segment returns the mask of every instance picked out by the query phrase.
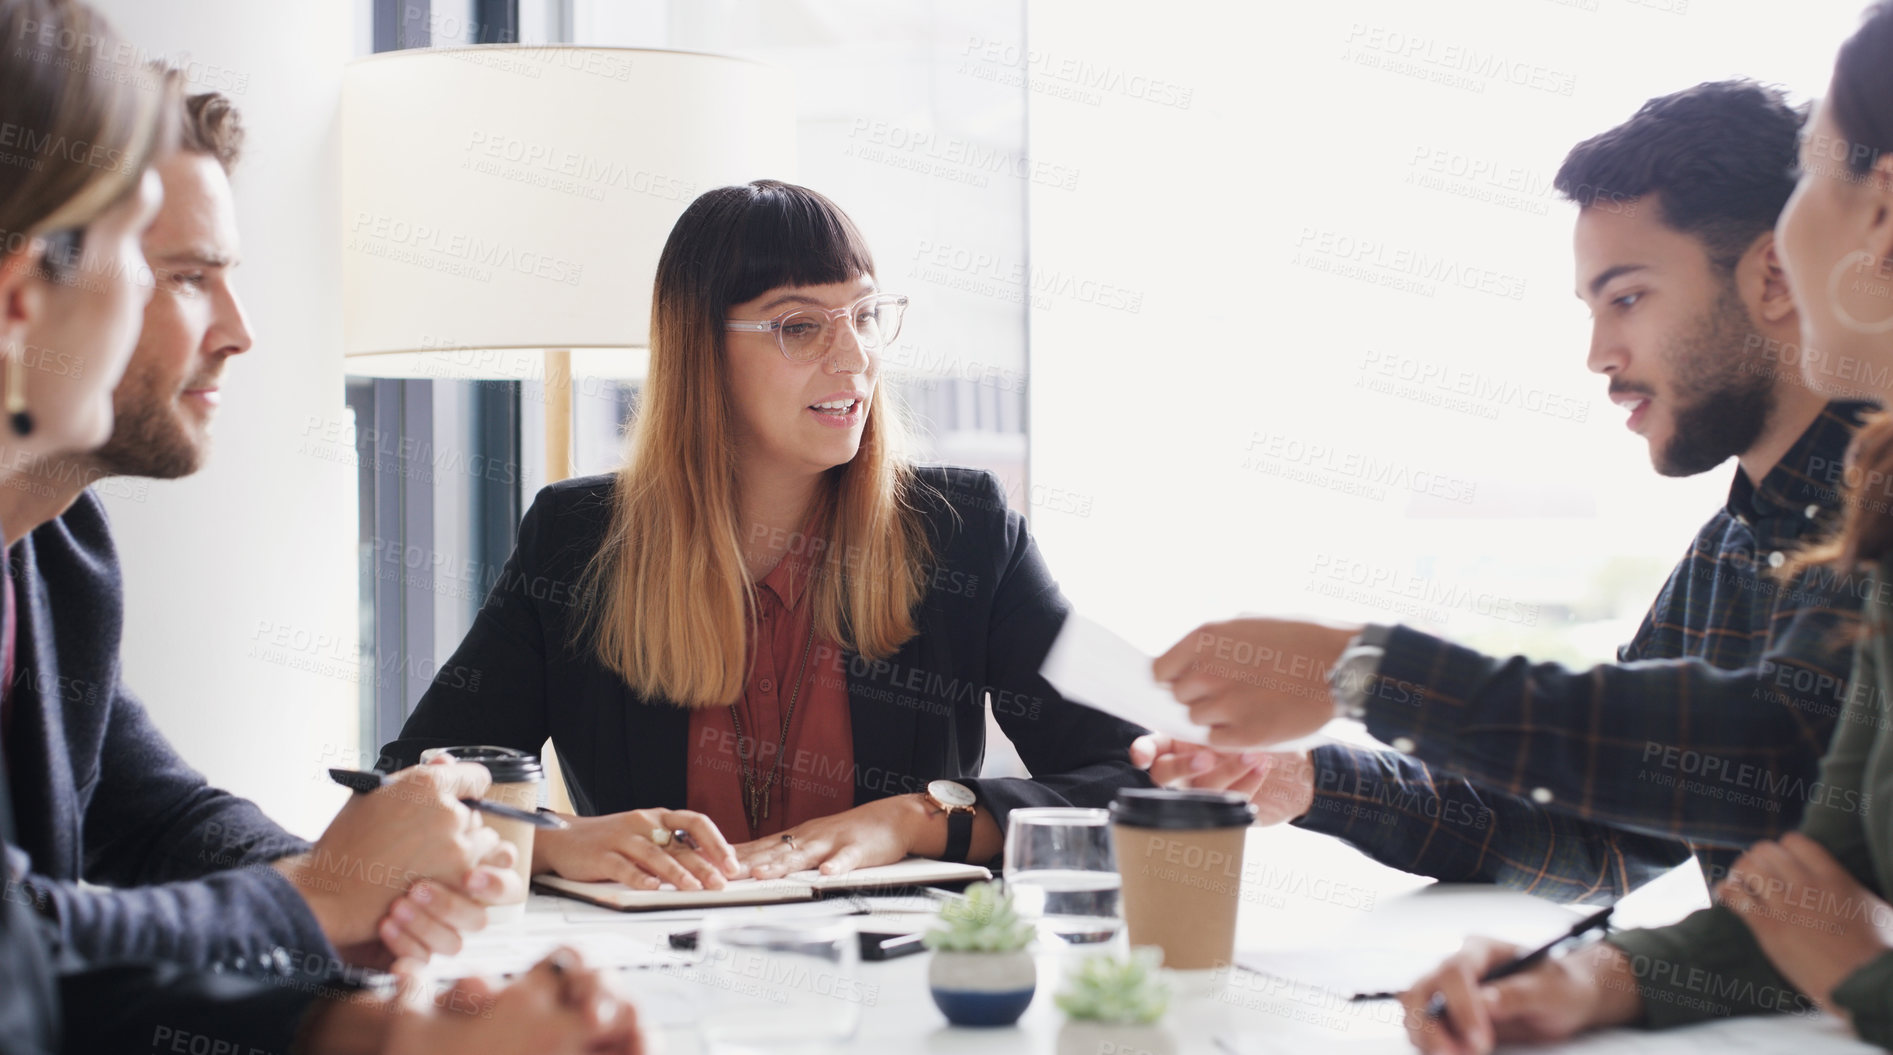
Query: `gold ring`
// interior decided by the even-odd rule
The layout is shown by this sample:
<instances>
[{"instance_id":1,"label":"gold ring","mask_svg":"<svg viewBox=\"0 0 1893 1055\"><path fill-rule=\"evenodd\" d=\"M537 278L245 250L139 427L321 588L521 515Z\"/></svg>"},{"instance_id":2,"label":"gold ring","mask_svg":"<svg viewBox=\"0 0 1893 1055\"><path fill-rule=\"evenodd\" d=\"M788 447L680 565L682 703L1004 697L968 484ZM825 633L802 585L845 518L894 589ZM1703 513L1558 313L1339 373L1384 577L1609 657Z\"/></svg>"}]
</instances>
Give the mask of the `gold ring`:
<instances>
[{"instance_id":1,"label":"gold ring","mask_svg":"<svg viewBox=\"0 0 1893 1055\"><path fill-rule=\"evenodd\" d=\"M781 837L783 842L787 843L791 849L799 851L799 847L796 846L794 837L791 834L785 833Z\"/></svg>"},{"instance_id":2,"label":"gold ring","mask_svg":"<svg viewBox=\"0 0 1893 1055\"><path fill-rule=\"evenodd\" d=\"M650 841L661 847L667 846L672 841L672 834L670 830L662 827L652 828L649 834Z\"/></svg>"}]
</instances>

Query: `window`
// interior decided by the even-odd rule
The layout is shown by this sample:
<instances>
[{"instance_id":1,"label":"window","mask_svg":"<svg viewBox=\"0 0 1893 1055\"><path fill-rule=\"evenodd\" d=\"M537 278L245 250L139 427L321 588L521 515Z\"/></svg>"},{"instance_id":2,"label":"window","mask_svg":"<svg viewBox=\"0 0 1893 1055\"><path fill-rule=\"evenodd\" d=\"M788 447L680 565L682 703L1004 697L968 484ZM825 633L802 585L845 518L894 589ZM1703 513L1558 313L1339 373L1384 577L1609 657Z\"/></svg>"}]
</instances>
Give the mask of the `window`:
<instances>
[{"instance_id":1,"label":"window","mask_svg":"<svg viewBox=\"0 0 1893 1055\"><path fill-rule=\"evenodd\" d=\"M1035 163L1078 174L1071 187L1034 186L1031 201L1032 311L1032 477L1034 492L1072 497L1035 507L1034 531L1073 603L1151 650L1166 647L1199 622L1250 611L1415 624L1480 648L1581 664L1613 660L1698 528L1725 499L1733 465L1687 480L1661 479L1586 365L1590 320L1573 294L1572 209L1550 185L1570 146L1627 119L1646 98L1737 74L1786 85L1800 99L1823 91L1833 49L1858 17L1852 0L1800 8L1791 35L1757 6L1574 3L1500 4L1220 6L1221 33L1155 33L1131 5L1029 0L1029 41L1001 39L975 51L971 76L1029 75L1030 153Z\"/></svg>"},{"instance_id":2,"label":"window","mask_svg":"<svg viewBox=\"0 0 1893 1055\"><path fill-rule=\"evenodd\" d=\"M538 427L537 389L532 383L350 378L346 398L354 416L358 478L362 752L364 758L375 758L381 744L397 737L408 713L463 637L512 548L523 495L532 492L541 476L522 444L522 427ZM374 0L374 42L376 51L428 46L444 29L482 41L509 40L518 10L513 0L445 6L421 0Z\"/></svg>"}]
</instances>

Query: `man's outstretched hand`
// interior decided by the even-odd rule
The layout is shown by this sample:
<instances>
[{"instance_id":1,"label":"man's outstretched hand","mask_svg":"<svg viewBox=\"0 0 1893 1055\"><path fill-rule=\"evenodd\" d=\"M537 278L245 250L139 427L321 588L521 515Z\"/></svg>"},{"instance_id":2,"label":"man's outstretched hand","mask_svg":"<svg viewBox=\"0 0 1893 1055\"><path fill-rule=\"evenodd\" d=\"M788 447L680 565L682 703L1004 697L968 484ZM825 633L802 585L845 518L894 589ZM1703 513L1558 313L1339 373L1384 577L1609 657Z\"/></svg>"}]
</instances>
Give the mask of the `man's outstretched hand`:
<instances>
[{"instance_id":1,"label":"man's outstretched hand","mask_svg":"<svg viewBox=\"0 0 1893 1055\"><path fill-rule=\"evenodd\" d=\"M1155 680L1169 684L1178 701L1188 706L1192 722L1209 728L1208 746L1228 749L1263 747L1312 735L1334 717L1334 705L1326 677L1361 628L1265 618L1244 618L1201 625L1153 662Z\"/></svg>"}]
</instances>

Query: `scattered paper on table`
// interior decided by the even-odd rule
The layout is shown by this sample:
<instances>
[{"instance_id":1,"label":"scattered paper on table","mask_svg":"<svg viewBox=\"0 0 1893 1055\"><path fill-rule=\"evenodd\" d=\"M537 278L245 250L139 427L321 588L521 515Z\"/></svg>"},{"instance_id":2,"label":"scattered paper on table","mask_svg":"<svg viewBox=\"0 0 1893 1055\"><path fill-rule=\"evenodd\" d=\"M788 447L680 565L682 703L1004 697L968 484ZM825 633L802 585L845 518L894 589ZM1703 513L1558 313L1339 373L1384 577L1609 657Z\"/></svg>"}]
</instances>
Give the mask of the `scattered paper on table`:
<instances>
[{"instance_id":1,"label":"scattered paper on table","mask_svg":"<svg viewBox=\"0 0 1893 1055\"><path fill-rule=\"evenodd\" d=\"M449 979L471 976L495 978L522 974L561 945L576 949L588 966L601 969L629 969L687 964L688 957L668 947L662 932L654 928L644 933L631 933L627 929L575 930L562 922L534 921L494 926L465 936L462 950L455 955L433 958L424 970L428 978Z\"/></svg>"},{"instance_id":2,"label":"scattered paper on table","mask_svg":"<svg viewBox=\"0 0 1893 1055\"><path fill-rule=\"evenodd\" d=\"M1627 1029L1603 1030L1563 1041L1517 1049L1539 1055L1774 1055L1783 1051L1808 1055L1870 1055L1881 1050L1856 1038L1841 1021L1826 1015L1765 1015L1719 1020L1694 1026L1658 1031ZM1286 1028L1217 1035L1218 1050L1235 1055L1302 1055L1311 1050L1329 1055L1406 1055L1414 1050L1403 1036L1353 1037L1292 1023Z\"/></svg>"},{"instance_id":3,"label":"scattered paper on table","mask_svg":"<svg viewBox=\"0 0 1893 1055\"><path fill-rule=\"evenodd\" d=\"M825 900L734 906L704 907L631 913L575 901L567 902L571 907L562 909L562 915L567 923L645 923L690 921L708 918L736 918L756 922L831 918L859 914L860 909L845 898L830 898Z\"/></svg>"},{"instance_id":4,"label":"scattered paper on table","mask_svg":"<svg viewBox=\"0 0 1893 1055\"><path fill-rule=\"evenodd\" d=\"M1262 948L1237 948L1236 961L1242 968L1343 1000L1357 992L1392 991L1408 987L1461 947L1468 935L1478 934L1531 948L1562 933L1583 914L1574 908L1513 890L1502 891L1476 884L1436 884L1405 896L1369 903L1370 911L1348 911L1342 919L1322 923L1318 941L1305 932L1272 932L1278 943ZM1264 862L1256 873L1258 890L1267 892L1278 877L1300 873ZM1294 910L1312 916L1312 908L1298 901Z\"/></svg>"},{"instance_id":5,"label":"scattered paper on table","mask_svg":"<svg viewBox=\"0 0 1893 1055\"><path fill-rule=\"evenodd\" d=\"M1360 992L1402 991L1437 966L1460 946L1456 943L1443 948L1420 950L1409 947L1396 947L1351 945L1337 948L1270 951L1239 951L1235 960L1240 967L1306 990L1315 997L1325 996L1345 1000Z\"/></svg>"},{"instance_id":6,"label":"scattered paper on table","mask_svg":"<svg viewBox=\"0 0 1893 1055\"><path fill-rule=\"evenodd\" d=\"M1153 730L1198 743L1205 742L1209 730L1190 722L1187 709L1174 698L1169 689L1155 682L1150 668L1154 659L1115 633L1074 611L1069 614L1040 671L1067 698Z\"/></svg>"}]
</instances>

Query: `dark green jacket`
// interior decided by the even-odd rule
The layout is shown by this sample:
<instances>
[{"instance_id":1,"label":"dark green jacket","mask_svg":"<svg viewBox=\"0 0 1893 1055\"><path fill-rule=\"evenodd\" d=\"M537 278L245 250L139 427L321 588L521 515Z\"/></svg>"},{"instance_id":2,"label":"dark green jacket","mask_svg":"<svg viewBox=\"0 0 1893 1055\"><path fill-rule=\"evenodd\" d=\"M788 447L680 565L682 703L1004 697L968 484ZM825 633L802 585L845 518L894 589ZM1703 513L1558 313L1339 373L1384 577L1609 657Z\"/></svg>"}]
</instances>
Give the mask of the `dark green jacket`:
<instances>
[{"instance_id":1,"label":"dark green jacket","mask_svg":"<svg viewBox=\"0 0 1893 1055\"><path fill-rule=\"evenodd\" d=\"M1860 572L1850 591L1863 598L1864 635L1857 648L1854 672L1833 742L1823 760L1818 782L1792 792L1807 802L1800 831L1826 848L1858 881L1885 899L1893 887L1893 737L1893 558L1870 576ZM1628 931L1608 939L1627 954L1641 994L1646 1025L1661 1028L1744 1014L1811 1013L1815 1006L1773 968L1739 915L1719 906L1697 912L1669 927ZM1893 1050L1893 951L1861 966L1834 990L1834 1003L1848 1014L1862 1039ZM1884 907L1854 906L1863 914L1890 915ZM1715 789L1725 794L1742 790L1740 782ZM1753 774L1752 785L1770 780L1771 774Z\"/></svg>"}]
</instances>

